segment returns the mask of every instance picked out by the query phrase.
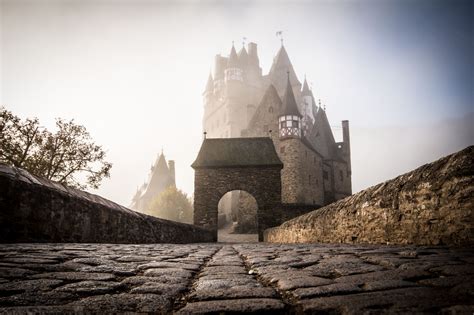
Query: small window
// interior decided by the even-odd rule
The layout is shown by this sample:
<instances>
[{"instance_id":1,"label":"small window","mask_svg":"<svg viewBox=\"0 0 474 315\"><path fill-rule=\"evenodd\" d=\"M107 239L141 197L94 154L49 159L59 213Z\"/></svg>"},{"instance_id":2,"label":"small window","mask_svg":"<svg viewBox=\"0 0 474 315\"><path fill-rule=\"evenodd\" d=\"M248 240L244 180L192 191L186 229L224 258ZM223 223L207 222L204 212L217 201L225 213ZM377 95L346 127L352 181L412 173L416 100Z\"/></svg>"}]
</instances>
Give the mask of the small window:
<instances>
[{"instance_id":1,"label":"small window","mask_svg":"<svg viewBox=\"0 0 474 315\"><path fill-rule=\"evenodd\" d=\"M327 171L323 171L323 178L326 180L328 180L328 172Z\"/></svg>"},{"instance_id":2,"label":"small window","mask_svg":"<svg viewBox=\"0 0 474 315\"><path fill-rule=\"evenodd\" d=\"M281 146L283 147L280 147L280 153L283 154L285 153L285 146Z\"/></svg>"},{"instance_id":3,"label":"small window","mask_svg":"<svg viewBox=\"0 0 474 315\"><path fill-rule=\"evenodd\" d=\"M308 151L305 151L305 155L307 158L308 154Z\"/></svg>"},{"instance_id":4,"label":"small window","mask_svg":"<svg viewBox=\"0 0 474 315\"><path fill-rule=\"evenodd\" d=\"M292 127L292 121L291 120L286 122L287 123L287 127ZM296 127L297 127L297 126L296 125Z\"/></svg>"},{"instance_id":5,"label":"small window","mask_svg":"<svg viewBox=\"0 0 474 315\"><path fill-rule=\"evenodd\" d=\"M308 175L308 181L310 185L311 183L311 175Z\"/></svg>"},{"instance_id":6,"label":"small window","mask_svg":"<svg viewBox=\"0 0 474 315\"><path fill-rule=\"evenodd\" d=\"M341 183L343 180L343 172L341 169L339 172L340 178Z\"/></svg>"},{"instance_id":7,"label":"small window","mask_svg":"<svg viewBox=\"0 0 474 315\"><path fill-rule=\"evenodd\" d=\"M268 109L268 111L269 113L273 113L273 107L270 106Z\"/></svg>"}]
</instances>

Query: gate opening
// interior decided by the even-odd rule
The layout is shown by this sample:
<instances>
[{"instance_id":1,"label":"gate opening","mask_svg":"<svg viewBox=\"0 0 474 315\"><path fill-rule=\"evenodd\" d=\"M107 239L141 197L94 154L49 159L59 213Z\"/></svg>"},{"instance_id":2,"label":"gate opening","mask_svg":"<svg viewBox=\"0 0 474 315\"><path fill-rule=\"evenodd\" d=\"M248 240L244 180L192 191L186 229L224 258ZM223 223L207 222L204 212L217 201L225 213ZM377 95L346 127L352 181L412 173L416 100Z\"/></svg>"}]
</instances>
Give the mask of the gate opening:
<instances>
[{"instance_id":1,"label":"gate opening","mask_svg":"<svg viewBox=\"0 0 474 315\"><path fill-rule=\"evenodd\" d=\"M257 216L258 206L256 199L252 195L245 191L241 190L234 190L228 192L222 196L218 204L218 242L258 242L258 220Z\"/></svg>"}]
</instances>

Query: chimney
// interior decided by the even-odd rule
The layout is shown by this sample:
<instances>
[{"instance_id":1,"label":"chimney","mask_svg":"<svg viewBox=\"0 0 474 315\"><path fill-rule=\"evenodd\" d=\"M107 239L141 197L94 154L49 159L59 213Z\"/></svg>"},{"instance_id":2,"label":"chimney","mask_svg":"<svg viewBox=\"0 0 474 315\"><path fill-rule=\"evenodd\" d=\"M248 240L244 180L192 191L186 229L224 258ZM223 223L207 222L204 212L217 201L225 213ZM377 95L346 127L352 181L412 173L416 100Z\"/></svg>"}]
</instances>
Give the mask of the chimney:
<instances>
[{"instance_id":1,"label":"chimney","mask_svg":"<svg viewBox=\"0 0 474 315\"><path fill-rule=\"evenodd\" d=\"M176 187L175 176L175 164L174 160L169 160L168 162L169 172L171 180L171 182L172 186Z\"/></svg>"},{"instance_id":2,"label":"chimney","mask_svg":"<svg viewBox=\"0 0 474 315\"><path fill-rule=\"evenodd\" d=\"M351 171L350 142L349 124L349 120L343 120L342 122L343 136L343 142L344 146L343 147L344 151L343 152L344 158L347 162L348 164L348 168L349 172Z\"/></svg>"},{"instance_id":3,"label":"chimney","mask_svg":"<svg viewBox=\"0 0 474 315\"><path fill-rule=\"evenodd\" d=\"M248 45L248 51L249 59L250 63L258 66L259 65L259 61L257 49L257 44L253 42L250 42Z\"/></svg>"}]
</instances>

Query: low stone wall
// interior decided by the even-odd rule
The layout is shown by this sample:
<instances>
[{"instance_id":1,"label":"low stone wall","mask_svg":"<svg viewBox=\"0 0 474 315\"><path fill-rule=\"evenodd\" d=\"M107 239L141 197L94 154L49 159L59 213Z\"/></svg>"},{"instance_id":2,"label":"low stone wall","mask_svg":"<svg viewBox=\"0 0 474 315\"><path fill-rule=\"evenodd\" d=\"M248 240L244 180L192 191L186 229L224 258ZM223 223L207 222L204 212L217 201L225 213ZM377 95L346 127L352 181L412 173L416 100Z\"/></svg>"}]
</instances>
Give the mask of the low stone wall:
<instances>
[{"instance_id":1,"label":"low stone wall","mask_svg":"<svg viewBox=\"0 0 474 315\"><path fill-rule=\"evenodd\" d=\"M0 242L5 243L28 242L56 242L119 243L182 243L205 242L213 241L213 235L210 231L196 226L174 222L153 217L133 211L98 196L74 189L34 176L23 170L0 164Z\"/></svg>"},{"instance_id":2,"label":"low stone wall","mask_svg":"<svg viewBox=\"0 0 474 315\"><path fill-rule=\"evenodd\" d=\"M372 187L339 201L286 222L279 226L265 231L264 238L266 242L297 243L312 243L316 242L333 243L413 244L424 245L440 245L440 244L465 246L474 245L474 145L463 150L393 179Z\"/></svg>"}]
</instances>

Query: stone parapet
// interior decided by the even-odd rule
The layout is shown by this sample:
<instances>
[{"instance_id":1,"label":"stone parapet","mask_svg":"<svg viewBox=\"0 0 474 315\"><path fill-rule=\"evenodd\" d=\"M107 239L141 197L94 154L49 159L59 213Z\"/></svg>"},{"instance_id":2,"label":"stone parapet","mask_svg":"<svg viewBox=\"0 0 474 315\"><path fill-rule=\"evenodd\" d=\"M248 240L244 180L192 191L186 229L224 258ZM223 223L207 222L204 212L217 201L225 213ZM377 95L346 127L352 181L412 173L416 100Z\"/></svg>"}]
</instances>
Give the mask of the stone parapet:
<instances>
[{"instance_id":1,"label":"stone parapet","mask_svg":"<svg viewBox=\"0 0 474 315\"><path fill-rule=\"evenodd\" d=\"M441 244L467 246L474 245L474 145L463 150L388 181L369 188L344 199L286 222L279 226L265 231L264 238L266 242L292 243L356 243L436 245Z\"/></svg>"},{"instance_id":2,"label":"stone parapet","mask_svg":"<svg viewBox=\"0 0 474 315\"><path fill-rule=\"evenodd\" d=\"M133 211L101 197L79 190L70 188L48 180L34 176L24 170L0 164L0 242L5 243L33 242L132 243L183 243L208 242L213 240L213 235L210 231L196 226L160 219Z\"/></svg>"}]
</instances>

